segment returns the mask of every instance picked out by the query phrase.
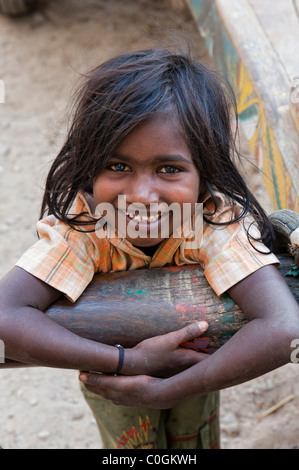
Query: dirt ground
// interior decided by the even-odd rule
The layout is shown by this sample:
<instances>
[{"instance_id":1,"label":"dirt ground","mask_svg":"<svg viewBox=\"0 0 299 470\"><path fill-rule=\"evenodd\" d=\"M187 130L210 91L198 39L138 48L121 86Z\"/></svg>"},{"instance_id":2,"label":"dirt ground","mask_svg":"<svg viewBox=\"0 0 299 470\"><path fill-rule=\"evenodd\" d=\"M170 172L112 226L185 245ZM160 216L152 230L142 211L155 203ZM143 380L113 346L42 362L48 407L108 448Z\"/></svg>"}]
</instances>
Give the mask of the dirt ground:
<instances>
[{"instance_id":1,"label":"dirt ground","mask_svg":"<svg viewBox=\"0 0 299 470\"><path fill-rule=\"evenodd\" d=\"M35 229L44 179L50 162L55 156L62 142L66 124L65 111L69 104L72 91L81 74L107 57L128 50L151 46L155 42L166 44L189 36L201 56L206 57L193 19L182 2L167 0L57 0L41 3L38 11L26 17L15 19L0 16L0 78L5 82L5 103L0 105L0 278L12 267L19 257L36 239ZM77 372L42 368L27 368L16 370L0 370L0 446L6 449L96 449L102 447L94 419L80 393ZM299 448L299 365L290 364L250 382L223 391L221 412L222 444L223 449ZM258 173L246 165L248 179L267 210L271 208ZM261 414L274 404L291 395L292 399L277 411L262 419Z\"/></svg>"}]
</instances>

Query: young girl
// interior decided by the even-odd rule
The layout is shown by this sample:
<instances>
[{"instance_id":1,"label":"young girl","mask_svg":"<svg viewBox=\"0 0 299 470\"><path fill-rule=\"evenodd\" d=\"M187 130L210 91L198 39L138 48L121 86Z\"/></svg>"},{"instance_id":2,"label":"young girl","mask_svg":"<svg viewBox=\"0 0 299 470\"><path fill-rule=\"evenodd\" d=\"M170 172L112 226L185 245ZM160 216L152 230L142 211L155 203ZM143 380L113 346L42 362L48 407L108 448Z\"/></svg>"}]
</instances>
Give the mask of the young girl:
<instances>
[{"instance_id":1,"label":"young girl","mask_svg":"<svg viewBox=\"0 0 299 470\"><path fill-rule=\"evenodd\" d=\"M184 55L161 50L145 50L125 54L108 61L91 72L77 98L76 109L67 139L49 172L42 207L42 216L37 225L39 240L22 257L0 284L0 330L7 357L26 363L104 373L81 372L82 388L95 416L101 432L104 448L200 448L219 447L218 390L249 380L289 362L291 340L299 337L298 305L276 269L278 260L264 245L271 246L272 236L271 226L264 212L245 184L234 163L236 152L230 117L230 96L215 73ZM178 348L182 342L197 336L208 327L204 322L170 334L144 341L132 349L103 345L77 336L49 320L43 313L52 302L63 294L75 302L96 273L186 264L200 263L210 284L218 295L227 292L243 310L249 322L217 352L210 356ZM191 231L175 236L178 227L174 216L163 219L162 207L169 208L175 202L182 213L187 204L191 209L191 220L181 219L183 225L191 223ZM203 204L200 244L187 243L193 239L197 203ZM114 208L112 230L108 230L108 221L95 208L104 206ZM260 230L250 234L252 217ZM166 219L168 224L169 236L162 230ZM108 374L122 373L118 378Z\"/></svg>"}]
</instances>

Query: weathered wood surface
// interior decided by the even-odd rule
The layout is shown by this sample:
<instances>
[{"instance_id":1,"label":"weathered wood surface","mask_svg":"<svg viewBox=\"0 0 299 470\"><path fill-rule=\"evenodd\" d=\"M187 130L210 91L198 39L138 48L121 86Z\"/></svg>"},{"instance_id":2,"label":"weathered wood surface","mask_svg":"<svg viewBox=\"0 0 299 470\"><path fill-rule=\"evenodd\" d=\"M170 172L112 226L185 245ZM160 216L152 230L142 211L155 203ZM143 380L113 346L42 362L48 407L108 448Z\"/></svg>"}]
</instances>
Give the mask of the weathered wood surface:
<instances>
[{"instance_id":1,"label":"weathered wood surface","mask_svg":"<svg viewBox=\"0 0 299 470\"><path fill-rule=\"evenodd\" d=\"M78 335L107 344L114 344L119 343L127 347L132 347L144 339L172 331L199 320L208 320L209 328L205 334L192 342L183 345L199 351L212 353L219 348L246 323L245 317L239 308L228 295L218 297L211 288L206 280L200 267L196 265L187 265L180 267L168 267L149 270L138 270L107 274L97 274L91 283L77 302L73 304L65 298L54 303L46 312L48 317ZM299 303L299 277L287 276L285 278L294 295ZM281 264L279 269L284 276L291 268L293 257L286 255L279 255ZM0 367L25 367L19 363L7 361Z\"/></svg>"},{"instance_id":2,"label":"weathered wood surface","mask_svg":"<svg viewBox=\"0 0 299 470\"><path fill-rule=\"evenodd\" d=\"M299 39L299 23L298 12L294 0L269 0L248 0L251 6L256 15L258 20L271 44L278 61L280 62L290 81L299 74L299 51L298 47Z\"/></svg>"},{"instance_id":3,"label":"weathered wood surface","mask_svg":"<svg viewBox=\"0 0 299 470\"><path fill-rule=\"evenodd\" d=\"M237 96L239 118L258 167L263 170L264 182L275 209L288 208L299 212L299 161L298 157L299 137L296 127L296 108L290 99L291 89L295 76L299 76L298 63L299 51L298 47L299 35L298 3L290 0L209 0L186 0L198 26L199 32L205 40L207 48L219 71L225 75L235 91Z\"/></svg>"},{"instance_id":4,"label":"weathered wood surface","mask_svg":"<svg viewBox=\"0 0 299 470\"><path fill-rule=\"evenodd\" d=\"M299 36L299 4L298 0L276 0L274 5L272 0L249 0L252 7L271 45L279 63L280 63L289 81L290 93L286 92L283 94L287 99L290 94L290 109L298 134L299 134ZM297 162L299 162L298 156Z\"/></svg>"}]
</instances>

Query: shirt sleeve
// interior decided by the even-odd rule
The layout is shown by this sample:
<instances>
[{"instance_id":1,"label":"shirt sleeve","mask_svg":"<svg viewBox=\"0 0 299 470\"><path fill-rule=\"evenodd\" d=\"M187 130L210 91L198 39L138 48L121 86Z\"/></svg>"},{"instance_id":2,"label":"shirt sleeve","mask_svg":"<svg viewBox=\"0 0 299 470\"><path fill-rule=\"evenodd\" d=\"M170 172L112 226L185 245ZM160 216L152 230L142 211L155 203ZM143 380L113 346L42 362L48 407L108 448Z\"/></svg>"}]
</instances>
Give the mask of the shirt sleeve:
<instances>
[{"instance_id":1,"label":"shirt sleeve","mask_svg":"<svg viewBox=\"0 0 299 470\"><path fill-rule=\"evenodd\" d=\"M37 230L40 238L36 243L23 254L16 264L18 266L66 295L70 301L75 302L85 289L92 279L96 271L98 253L91 238L87 232L79 232L64 224L56 220L54 216L49 216L37 223Z\"/></svg>"},{"instance_id":2,"label":"shirt sleeve","mask_svg":"<svg viewBox=\"0 0 299 470\"><path fill-rule=\"evenodd\" d=\"M220 226L206 223L203 232L202 245L199 251L200 262L203 267L205 275L209 283L217 295L221 295L231 287L239 282L262 267L270 264L279 265L279 260L263 243L256 241L259 237L260 233L256 226L251 223L252 221L248 216L237 222ZM222 205L213 218L214 222L227 222L231 219L232 209L230 205ZM251 236L248 239L248 230Z\"/></svg>"}]
</instances>

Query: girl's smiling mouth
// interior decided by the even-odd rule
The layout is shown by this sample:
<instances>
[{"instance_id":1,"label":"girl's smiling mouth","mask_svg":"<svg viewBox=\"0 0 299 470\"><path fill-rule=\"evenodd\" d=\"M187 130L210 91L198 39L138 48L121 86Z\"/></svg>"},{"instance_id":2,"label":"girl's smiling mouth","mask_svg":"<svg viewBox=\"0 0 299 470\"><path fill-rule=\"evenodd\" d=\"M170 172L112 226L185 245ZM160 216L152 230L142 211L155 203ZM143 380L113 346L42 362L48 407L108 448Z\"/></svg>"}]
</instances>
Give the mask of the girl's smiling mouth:
<instances>
[{"instance_id":1,"label":"girl's smiling mouth","mask_svg":"<svg viewBox=\"0 0 299 470\"><path fill-rule=\"evenodd\" d=\"M151 236L149 232L153 233L153 229L155 232L155 237L161 230L161 222L167 222L168 217L165 217L166 213L146 211L129 209L125 211L120 211L120 218L118 221L118 228L121 232L124 228L126 230L128 235L134 238L138 237L147 238ZM122 223L123 219L125 227L122 227ZM167 227L168 229L169 224L168 222ZM125 217L125 220L122 218Z\"/></svg>"},{"instance_id":2,"label":"girl's smiling mouth","mask_svg":"<svg viewBox=\"0 0 299 470\"><path fill-rule=\"evenodd\" d=\"M131 220L141 223L151 223L156 222L161 219L161 214L153 215L141 215L137 214L137 215L132 212L125 212L126 216Z\"/></svg>"},{"instance_id":3,"label":"girl's smiling mouth","mask_svg":"<svg viewBox=\"0 0 299 470\"><path fill-rule=\"evenodd\" d=\"M167 233L168 237L172 231L172 215L168 210L158 211L155 209L149 210L144 206L142 211L139 204L138 208L132 208L129 206L126 210L118 207L115 213L115 219L117 230L122 236L129 237L135 240L138 238L149 239L153 238L154 239L162 233Z\"/></svg>"}]
</instances>

